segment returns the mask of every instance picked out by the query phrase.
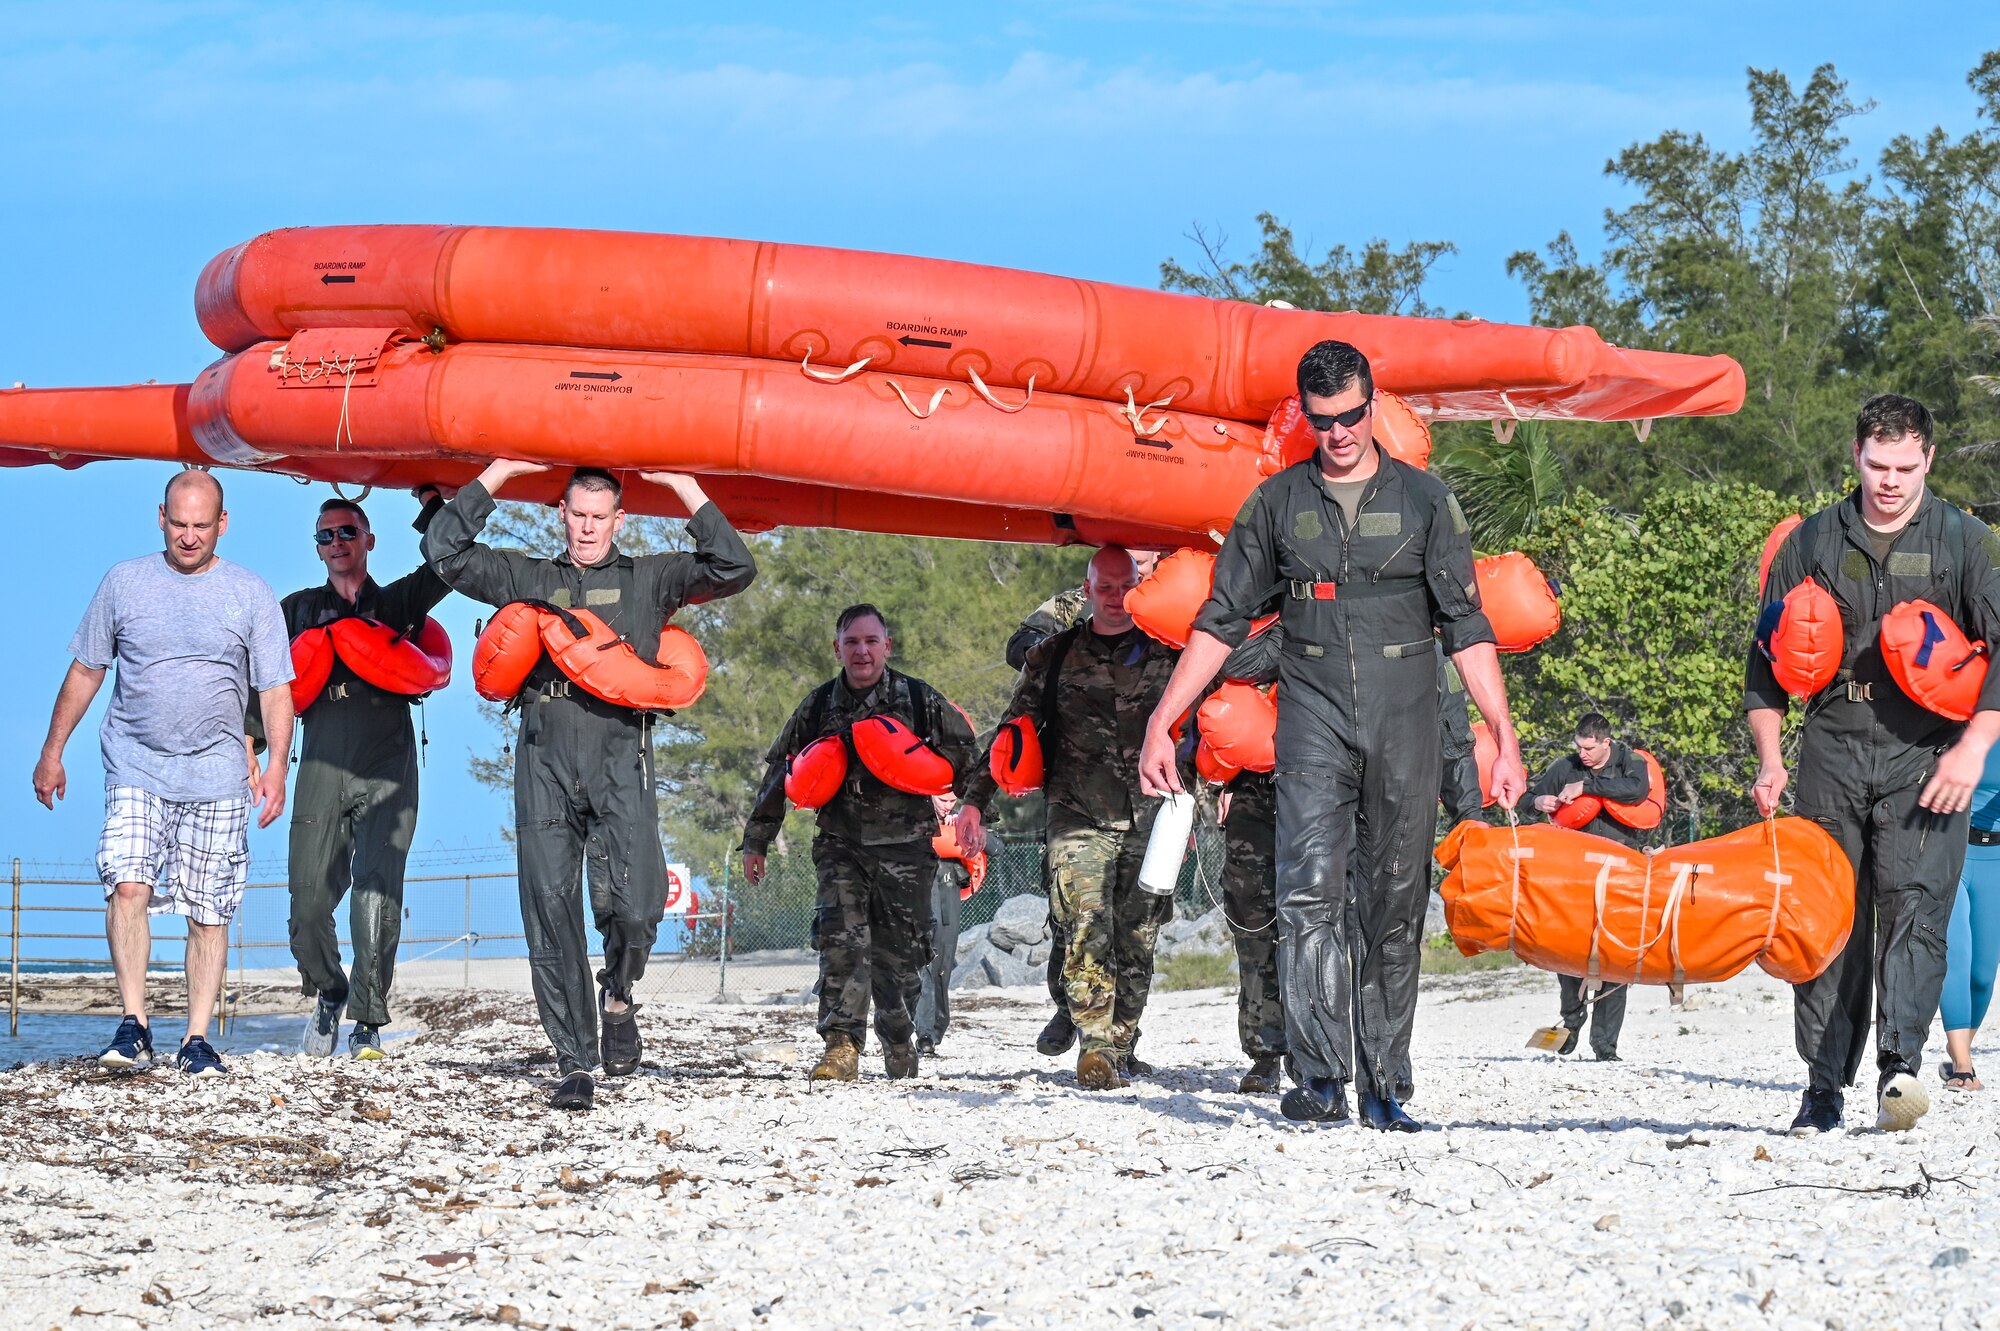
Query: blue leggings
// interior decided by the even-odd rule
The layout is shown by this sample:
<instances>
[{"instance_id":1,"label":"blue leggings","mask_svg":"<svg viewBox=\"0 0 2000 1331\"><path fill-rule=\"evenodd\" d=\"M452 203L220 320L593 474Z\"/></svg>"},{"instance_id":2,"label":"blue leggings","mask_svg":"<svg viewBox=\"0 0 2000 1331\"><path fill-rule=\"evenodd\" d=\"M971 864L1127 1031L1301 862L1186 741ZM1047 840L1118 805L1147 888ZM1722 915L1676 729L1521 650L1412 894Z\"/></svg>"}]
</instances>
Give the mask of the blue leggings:
<instances>
[{"instance_id":1,"label":"blue leggings","mask_svg":"<svg viewBox=\"0 0 2000 1331\"><path fill-rule=\"evenodd\" d=\"M1941 999L1943 1026L1948 1031L1975 1029L1982 1024L1993 995L1996 969L2000 967L2000 847L1971 846L1968 850L1948 929L1947 968Z\"/></svg>"}]
</instances>

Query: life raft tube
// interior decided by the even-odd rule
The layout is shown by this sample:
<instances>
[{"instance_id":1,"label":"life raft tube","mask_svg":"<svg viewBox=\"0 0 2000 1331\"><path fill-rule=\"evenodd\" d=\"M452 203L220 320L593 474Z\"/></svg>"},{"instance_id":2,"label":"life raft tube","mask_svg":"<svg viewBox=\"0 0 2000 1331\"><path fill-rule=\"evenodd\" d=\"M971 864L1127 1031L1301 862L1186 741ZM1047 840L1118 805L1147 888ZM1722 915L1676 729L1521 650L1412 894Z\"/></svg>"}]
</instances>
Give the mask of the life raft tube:
<instances>
[{"instance_id":1,"label":"life raft tube","mask_svg":"<svg viewBox=\"0 0 2000 1331\"><path fill-rule=\"evenodd\" d=\"M1754 962L1776 979L1796 984L1818 977L1843 950L1854 922L1854 870L1837 842L1811 820L1787 815L1717 837L1656 852L1628 849L1601 838L1548 824L1499 828L1468 820L1453 828L1435 855L1448 872L1440 887L1448 927L1462 955L1509 950L1528 965L1605 983L1676 984L1722 982Z\"/></svg>"},{"instance_id":2,"label":"life raft tube","mask_svg":"<svg viewBox=\"0 0 2000 1331\"><path fill-rule=\"evenodd\" d=\"M955 821L947 820L932 840L932 848L940 859L957 860L964 864L970 876L968 884L960 888L959 900L966 900L980 890L987 876L988 860L984 850L972 856L965 856L958 844Z\"/></svg>"},{"instance_id":3,"label":"life raft tube","mask_svg":"<svg viewBox=\"0 0 2000 1331\"><path fill-rule=\"evenodd\" d=\"M1884 616L1880 630L1880 646L1890 673L1904 693L1928 710L1953 720L1968 721L1976 710L1989 667L1986 645L1971 643L1956 622L1940 608L1924 599L1899 603Z\"/></svg>"},{"instance_id":4,"label":"life raft tube","mask_svg":"<svg viewBox=\"0 0 2000 1331\"><path fill-rule=\"evenodd\" d=\"M1805 699L1816 695L1835 680L1844 652L1844 633L1837 602L1810 576L1788 592L1782 601L1767 603L1760 618L1755 642L1771 662L1774 678L1788 693Z\"/></svg>"},{"instance_id":5,"label":"life raft tube","mask_svg":"<svg viewBox=\"0 0 2000 1331\"><path fill-rule=\"evenodd\" d=\"M1760 557L1758 588L1761 592L1768 581L1770 568L1786 539L1802 522L1802 516L1793 513L1776 524L1767 538Z\"/></svg>"},{"instance_id":6,"label":"life raft tube","mask_svg":"<svg viewBox=\"0 0 2000 1331\"><path fill-rule=\"evenodd\" d=\"M815 740L787 759L784 783L785 796L794 806L804 809L818 809L830 801L838 791L847 774L849 761L847 747L840 736L827 736Z\"/></svg>"},{"instance_id":7,"label":"life raft tube","mask_svg":"<svg viewBox=\"0 0 2000 1331\"><path fill-rule=\"evenodd\" d=\"M1228 682L1219 687L1197 710L1197 724L1202 740L1214 758L1227 767L1267 773L1275 768L1275 734L1277 710L1273 691L1238 682Z\"/></svg>"},{"instance_id":8,"label":"life raft tube","mask_svg":"<svg viewBox=\"0 0 2000 1331\"><path fill-rule=\"evenodd\" d=\"M856 756L869 771L886 785L908 794L932 797L951 791L955 775L950 763L899 719L885 715L871 715L853 723L848 735Z\"/></svg>"},{"instance_id":9,"label":"life raft tube","mask_svg":"<svg viewBox=\"0 0 2000 1331\"><path fill-rule=\"evenodd\" d=\"M1584 794L1570 803L1562 806L1552 815L1552 821L1558 825L1575 830L1582 830L1602 812L1633 830L1646 831L1658 827L1664 817L1666 798L1664 773L1654 756L1644 750L1635 750L1635 754L1643 760L1648 774L1648 792L1640 802L1623 804Z\"/></svg>"},{"instance_id":10,"label":"life raft tube","mask_svg":"<svg viewBox=\"0 0 2000 1331\"><path fill-rule=\"evenodd\" d=\"M362 617L346 617L302 632L290 643L294 677L291 687L295 712L303 713L324 693L336 658L363 680L385 692L418 698L448 685L453 660L450 640L442 626L428 616L414 635L405 635L380 622Z\"/></svg>"},{"instance_id":11,"label":"life raft tube","mask_svg":"<svg viewBox=\"0 0 2000 1331\"><path fill-rule=\"evenodd\" d=\"M1045 778L1044 757L1037 725L1033 718L1024 716L1007 721L998 728L990 751L989 769L998 787L1009 795L1019 797L1040 789Z\"/></svg>"},{"instance_id":12,"label":"life raft tube","mask_svg":"<svg viewBox=\"0 0 2000 1331\"><path fill-rule=\"evenodd\" d=\"M543 654L574 684L602 700L619 706L646 711L673 710L691 705L704 691L709 664L697 640L670 623L661 629L656 664L649 663L588 609L562 608L538 601L515 601L500 608L477 641L474 659L474 686L483 698L504 702L518 695Z\"/></svg>"},{"instance_id":13,"label":"life raft tube","mask_svg":"<svg viewBox=\"0 0 2000 1331\"><path fill-rule=\"evenodd\" d=\"M1560 605L1552 585L1528 556L1518 551L1475 560L1475 571L1482 607L1495 633L1497 647L1500 652L1515 653L1528 651L1555 633L1561 624Z\"/></svg>"}]
</instances>

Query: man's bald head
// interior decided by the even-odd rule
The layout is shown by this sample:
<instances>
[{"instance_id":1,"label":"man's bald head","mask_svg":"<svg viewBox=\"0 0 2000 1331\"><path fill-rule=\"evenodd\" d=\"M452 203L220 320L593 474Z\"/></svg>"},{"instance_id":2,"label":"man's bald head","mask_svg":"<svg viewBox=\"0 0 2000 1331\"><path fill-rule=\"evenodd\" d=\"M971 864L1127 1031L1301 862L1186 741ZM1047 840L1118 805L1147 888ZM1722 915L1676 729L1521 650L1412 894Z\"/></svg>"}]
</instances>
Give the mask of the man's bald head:
<instances>
[{"instance_id":1,"label":"man's bald head","mask_svg":"<svg viewBox=\"0 0 2000 1331\"><path fill-rule=\"evenodd\" d=\"M217 543L228 525L221 483L204 470L186 469L169 479L159 511L159 525L165 537L165 556L171 568L186 574L201 574L214 562Z\"/></svg>"},{"instance_id":2,"label":"man's bald head","mask_svg":"<svg viewBox=\"0 0 2000 1331\"><path fill-rule=\"evenodd\" d=\"M1131 629L1134 624L1124 605L1125 594L1138 585L1139 577L1132 555L1121 546L1104 546L1089 561L1085 582L1086 596L1090 606L1093 630L1106 635L1119 635Z\"/></svg>"}]
</instances>

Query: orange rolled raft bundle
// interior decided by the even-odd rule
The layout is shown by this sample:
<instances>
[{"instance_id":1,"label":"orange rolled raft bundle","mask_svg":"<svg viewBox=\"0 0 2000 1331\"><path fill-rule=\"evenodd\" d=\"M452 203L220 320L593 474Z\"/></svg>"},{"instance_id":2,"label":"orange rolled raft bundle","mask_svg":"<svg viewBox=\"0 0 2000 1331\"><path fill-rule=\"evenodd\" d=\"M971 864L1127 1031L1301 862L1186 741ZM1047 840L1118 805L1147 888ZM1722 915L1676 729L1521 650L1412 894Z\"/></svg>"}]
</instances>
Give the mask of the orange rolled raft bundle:
<instances>
[{"instance_id":1,"label":"orange rolled raft bundle","mask_svg":"<svg viewBox=\"0 0 2000 1331\"><path fill-rule=\"evenodd\" d=\"M1703 841L1651 853L1628 849L1606 839L1551 825L1505 828L1466 821L1453 829L1435 854L1448 873L1441 886L1448 928L1463 955L1509 950L1530 966L1610 983L1671 984L1721 982L1754 962L1777 979L1798 984L1820 975L1846 943L1854 918L1854 883L1850 862L1830 835L1805 818L1783 817Z\"/></svg>"},{"instance_id":2,"label":"orange rolled raft bundle","mask_svg":"<svg viewBox=\"0 0 2000 1331\"><path fill-rule=\"evenodd\" d=\"M342 661L361 679L386 692L420 698L449 684L452 662L452 647L443 627L428 617L415 635L405 635L374 620L351 616L300 633L290 644L295 677L291 686L295 711L304 713L320 696L330 678L335 659Z\"/></svg>"},{"instance_id":3,"label":"orange rolled raft bundle","mask_svg":"<svg viewBox=\"0 0 2000 1331\"><path fill-rule=\"evenodd\" d=\"M690 706L704 691L708 664L698 641L670 623L661 629L657 664L646 662L593 612L583 609L564 609L544 602L516 601L500 608L479 638L474 651L474 689L490 701L508 701L519 694L544 653L570 682L601 700L640 711L671 710Z\"/></svg>"}]
</instances>

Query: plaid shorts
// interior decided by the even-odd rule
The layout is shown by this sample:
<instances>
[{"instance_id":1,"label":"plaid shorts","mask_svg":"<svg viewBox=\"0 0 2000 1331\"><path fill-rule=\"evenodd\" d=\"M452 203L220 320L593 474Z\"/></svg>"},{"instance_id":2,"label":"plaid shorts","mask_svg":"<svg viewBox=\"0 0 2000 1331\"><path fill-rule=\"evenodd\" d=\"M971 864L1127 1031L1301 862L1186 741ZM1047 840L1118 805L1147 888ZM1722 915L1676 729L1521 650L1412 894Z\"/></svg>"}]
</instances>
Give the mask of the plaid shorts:
<instances>
[{"instance_id":1,"label":"plaid shorts","mask_svg":"<svg viewBox=\"0 0 2000 1331\"><path fill-rule=\"evenodd\" d=\"M181 914L201 925L224 925L236 914L246 884L249 856L247 838L250 804L248 799L180 802L165 800L141 788L113 785L106 788L106 815L97 853L97 868L108 900L119 882L143 883L152 888L148 912Z\"/></svg>"}]
</instances>

